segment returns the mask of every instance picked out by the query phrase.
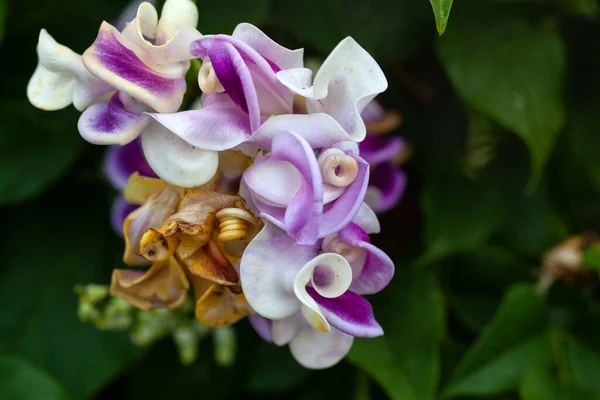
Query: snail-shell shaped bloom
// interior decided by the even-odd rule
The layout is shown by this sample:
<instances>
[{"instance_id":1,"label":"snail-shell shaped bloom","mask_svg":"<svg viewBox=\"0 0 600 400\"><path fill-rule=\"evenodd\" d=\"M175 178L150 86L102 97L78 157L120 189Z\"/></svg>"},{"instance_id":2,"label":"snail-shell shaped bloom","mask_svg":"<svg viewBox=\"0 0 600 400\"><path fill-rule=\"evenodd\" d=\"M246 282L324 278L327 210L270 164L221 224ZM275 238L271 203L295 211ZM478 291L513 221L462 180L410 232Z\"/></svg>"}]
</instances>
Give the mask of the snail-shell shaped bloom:
<instances>
[{"instance_id":1,"label":"snail-shell shaped bloom","mask_svg":"<svg viewBox=\"0 0 600 400\"><path fill-rule=\"evenodd\" d=\"M343 256L333 253L320 253L320 245L308 246L299 245L282 230L268 222L263 229L248 246L240 262L240 276L242 287L250 306L260 315L271 320L282 320L300 312L304 318L313 328L323 332L330 332L333 327L351 336L374 337L384 333L374 318L371 306L365 299L348 290L353 280L351 266Z\"/></svg>"},{"instance_id":2,"label":"snail-shell shaped bloom","mask_svg":"<svg viewBox=\"0 0 600 400\"><path fill-rule=\"evenodd\" d=\"M111 87L91 74L84 66L81 56L70 49L56 42L45 29L41 29L37 46L38 64L35 71L28 84L27 91L28 100L36 107L48 111L60 110L72 104L79 110L82 111L104 94L110 91Z\"/></svg>"},{"instance_id":3,"label":"snail-shell shaped bloom","mask_svg":"<svg viewBox=\"0 0 600 400\"><path fill-rule=\"evenodd\" d=\"M279 71L277 75L278 80L293 92L305 98L307 112L311 114L324 113L335 119L348 134L351 140L360 142L366 137L366 128L360 114L367 104L378 94L387 89L387 81L381 69L375 60L351 37L347 37L340 42L323 63L311 83L312 73L308 68L298 68Z\"/></svg>"},{"instance_id":4,"label":"snail-shell shaped bloom","mask_svg":"<svg viewBox=\"0 0 600 400\"><path fill-rule=\"evenodd\" d=\"M351 221L363 202L369 176L368 164L359 157L350 152L333 149L325 150L318 159L309 143L296 133L288 131L277 134L273 139L271 153L259 159L244 172L241 194L249 205L264 217L285 231L302 245L312 245L320 238L328 236L336 232Z\"/></svg>"}]
</instances>

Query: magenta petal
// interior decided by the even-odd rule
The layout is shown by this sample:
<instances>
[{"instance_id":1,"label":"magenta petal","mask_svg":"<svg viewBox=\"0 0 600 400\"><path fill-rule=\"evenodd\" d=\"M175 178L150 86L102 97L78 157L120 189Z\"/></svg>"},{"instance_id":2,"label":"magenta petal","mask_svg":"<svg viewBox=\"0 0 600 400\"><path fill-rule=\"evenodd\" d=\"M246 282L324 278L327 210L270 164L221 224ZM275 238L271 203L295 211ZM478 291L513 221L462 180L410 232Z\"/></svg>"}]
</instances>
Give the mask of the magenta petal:
<instances>
[{"instance_id":1,"label":"magenta petal","mask_svg":"<svg viewBox=\"0 0 600 400\"><path fill-rule=\"evenodd\" d=\"M407 183L406 176L402 170L394 166L390 161L376 166L373 170L371 176L370 186L376 188L378 198L375 204L370 204L376 212L381 213L389 210L396 206L402 197L406 188Z\"/></svg>"},{"instance_id":2,"label":"magenta petal","mask_svg":"<svg viewBox=\"0 0 600 400\"><path fill-rule=\"evenodd\" d=\"M132 99L124 93L117 92L107 101L97 103L87 108L81 115L78 122L78 129L82 137L90 143L102 145L113 144L117 144L124 145L136 139L149 122L150 118L146 115L134 112L135 105Z\"/></svg>"},{"instance_id":3,"label":"magenta petal","mask_svg":"<svg viewBox=\"0 0 600 400\"><path fill-rule=\"evenodd\" d=\"M361 158L350 153L348 154L353 156L358 163L359 167L358 175L352 184L348 186L342 195L335 201L326 205L323 212L322 223L319 236L322 237L333 235L350 222L354 217L363 203L369 180L369 165Z\"/></svg>"},{"instance_id":4,"label":"magenta petal","mask_svg":"<svg viewBox=\"0 0 600 400\"><path fill-rule=\"evenodd\" d=\"M160 114L156 113L150 114L154 119L183 140L191 145L205 150L220 151L230 149L244 142L251 133L248 117L231 102L226 94L214 94L206 97L201 108L197 110L192 110L169 114Z\"/></svg>"},{"instance_id":5,"label":"magenta petal","mask_svg":"<svg viewBox=\"0 0 600 400\"><path fill-rule=\"evenodd\" d=\"M121 237L123 237L123 224L127 216L139 206L128 203L122 195L118 195L114 200L111 209L110 218L111 226L115 233Z\"/></svg>"},{"instance_id":6,"label":"magenta petal","mask_svg":"<svg viewBox=\"0 0 600 400\"><path fill-rule=\"evenodd\" d=\"M272 321L257 314L253 314L248 317L248 319L251 325L262 339L269 343L273 343L273 338L271 329L272 327Z\"/></svg>"},{"instance_id":7,"label":"magenta petal","mask_svg":"<svg viewBox=\"0 0 600 400\"><path fill-rule=\"evenodd\" d=\"M360 295L377 293L387 286L393 277L395 268L393 262L385 252L369 243L368 235L356 224L350 223L338 233L340 241L352 247L362 248L368 252L359 276L354 277L350 290Z\"/></svg>"},{"instance_id":8,"label":"magenta petal","mask_svg":"<svg viewBox=\"0 0 600 400\"><path fill-rule=\"evenodd\" d=\"M405 142L400 137L390 136L375 136L369 135L359 144L360 154L372 167L385 162L390 161L399 155L405 147Z\"/></svg>"},{"instance_id":9,"label":"magenta petal","mask_svg":"<svg viewBox=\"0 0 600 400\"><path fill-rule=\"evenodd\" d=\"M110 183L118 190L123 190L129 178L134 172L138 172L140 175L150 177L157 177L148 164L144 156L139 139L122 146L116 145L109 148L105 154L103 170L104 174Z\"/></svg>"},{"instance_id":10,"label":"magenta petal","mask_svg":"<svg viewBox=\"0 0 600 400\"><path fill-rule=\"evenodd\" d=\"M323 314L329 323L340 331L353 336L371 338L383 335L383 330L374 317L372 308L369 302L362 297L350 291L348 291L336 298L326 298L319 295L314 289L307 287L307 292L319 305Z\"/></svg>"}]
</instances>

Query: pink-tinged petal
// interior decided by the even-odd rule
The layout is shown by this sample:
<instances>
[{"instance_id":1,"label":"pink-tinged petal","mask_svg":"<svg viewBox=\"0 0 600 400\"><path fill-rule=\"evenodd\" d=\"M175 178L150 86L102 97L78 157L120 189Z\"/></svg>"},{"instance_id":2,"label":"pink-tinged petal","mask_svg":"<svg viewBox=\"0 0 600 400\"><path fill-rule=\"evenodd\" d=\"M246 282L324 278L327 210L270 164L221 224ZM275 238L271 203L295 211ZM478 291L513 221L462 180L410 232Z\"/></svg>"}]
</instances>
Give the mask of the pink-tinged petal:
<instances>
[{"instance_id":1,"label":"pink-tinged petal","mask_svg":"<svg viewBox=\"0 0 600 400\"><path fill-rule=\"evenodd\" d=\"M258 28L248 23L242 23L237 26L232 34L233 37L246 43L267 59L277 65L279 69L299 68L303 66L303 49L290 50L280 45L271 39Z\"/></svg>"},{"instance_id":2,"label":"pink-tinged petal","mask_svg":"<svg viewBox=\"0 0 600 400\"><path fill-rule=\"evenodd\" d=\"M352 223L340 230L338 236L340 241L348 246L360 248L366 250L366 257L364 261L364 265L360 269L360 275L354 277L350 290L360 295L377 293L387 286L393 277L395 268L393 262L385 252L369 243L368 234L357 225Z\"/></svg>"},{"instance_id":3,"label":"pink-tinged petal","mask_svg":"<svg viewBox=\"0 0 600 400\"><path fill-rule=\"evenodd\" d=\"M388 211L393 208L398 204L402 197L406 188L407 182L406 176L402 170L394 166L391 162L376 165L372 172L372 178L370 182L369 191L373 192L377 195L370 197L374 197L376 201L366 199L369 204L376 212L381 213Z\"/></svg>"},{"instance_id":4,"label":"pink-tinged petal","mask_svg":"<svg viewBox=\"0 0 600 400\"><path fill-rule=\"evenodd\" d=\"M385 117L385 111L381 105L375 100L371 100L365 107L361 112L361 116L364 122L367 123L374 122Z\"/></svg>"},{"instance_id":5,"label":"pink-tinged petal","mask_svg":"<svg viewBox=\"0 0 600 400\"><path fill-rule=\"evenodd\" d=\"M255 143L265 148L270 149L273 138L283 131L291 130L300 136L309 143L310 147L317 148L330 147L337 143L350 140L350 138L343 128L331 116L321 113L316 114L290 114L274 116L266 120L257 131L252 134L248 141Z\"/></svg>"},{"instance_id":6,"label":"pink-tinged petal","mask_svg":"<svg viewBox=\"0 0 600 400\"><path fill-rule=\"evenodd\" d=\"M294 293L303 306L301 310L308 323L316 329L323 332L328 332L330 328L329 324L315 300L309 295L307 285L310 283L316 292L325 297L332 298L342 295L350 286L352 282L352 270L349 264L343 256L333 253L324 253L314 258L303 266L294 279Z\"/></svg>"},{"instance_id":7,"label":"pink-tinged petal","mask_svg":"<svg viewBox=\"0 0 600 400\"><path fill-rule=\"evenodd\" d=\"M284 231L267 222L259 234L250 243L243 254L240 264L240 281L247 300L251 307L261 316L275 320L285 318L296 313L300 310L300 304L293 291L293 278L304 265L317 255L317 246L300 246Z\"/></svg>"},{"instance_id":8,"label":"pink-tinged petal","mask_svg":"<svg viewBox=\"0 0 600 400\"><path fill-rule=\"evenodd\" d=\"M88 70L93 74L119 90L148 105L159 112L173 112L177 110L183 101L183 96L186 90L186 84L181 68L175 68L176 73L167 67L162 67L154 61L144 48L129 40L108 23L104 22L101 26L94 44L83 53L83 62Z\"/></svg>"},{"instance_id":9,"label":"pink-tinged petal","mask_svg":"<svg viewBox=\"0 0 600 400\"><path fill-rule=\"evenodd\" d=\"M127 202L122 195L118 195L113 202L110 214L110 218L111 226L113 230L118 236L123 237L123 225L125 220L127 216L137 209L139 206L132 204Z\"/></svg>"},{"instance_id":10,"label":"pink-tinged petal","mask_svg":"<svg viewBox=\"0 0 600 400\"><path fill-rule=\"evenodd\" d=\"M360 337L371 338L383 335L383 330L374 317L372 307L368 301L362 297L350 291L348 291L340 296L333 298L327 298L320 295L313 288L307 288L308 293L320 307L323 314L329 323L342 332L355 337Z\"/></svg>"},{"instance_id":11,"label":"pink-tinged petal","mask_svg":"<svg viewBox=\"0 0 600 400\"><path fill-rule=\"evenodd\" d=\"M104 174L110 183L118 190L122 191L125 187L129 178L134 172L138 172L141 176L152 177L157 177L148 164L143 154L140 139L131 142L123 146L111 146L107 151L105 155L103 169Z\"/></svg>"},{"instance_id":12,"label":"pink-tinged petal","mask_svg":"<svg viewBox=\"0 0 600 400\"><path fill-rule=\"evenodd\" d=\"M272 325L272 321L261 316L256 314L253 314L247 317L251 325L262 339L269 343L273 342Z\"/></svg>"},{"instance_id":13,"label":"pink-tinged petal","mask_svg":"<svg viewBox=\"0 0 600 400\"><path fill-rule=\"evenodd\" d=\"M323 369L331 367L341 361L349 351L353 342L353 337L342 332L332 327L330 332L319 332L308 325L299 330L289 344L291 353L298 362L298 363L307 368L314 369Z\"/></svg>"},{"instance_id":14,"label":"pink-tinged petal","mask_svg":"<svg viewBox=\"0 0 600 400\"><path fill-rule=\"evenodd\" d=\"M354 141L362 141L366 135L366 128L360 114L367 104L378 94L387 89L387 81L381 69L374 59L355 41L348 37L340 42L324 62L315 76L312 87L308 88L297 77L307 73L291 70L284 70L277 73L277 78L292 91L307 98L306 105L309 113L315 113L324 112L336 119Z\"/></svg>"},{"instance_id":15,"label":"pink-tinged petal","mask_svg":"<svg viewBox=\"0 0 600 400\"><path fill-rule=\"evenodd\" d=\"M174 185L184 187L192 187L199 186L209 181L216 174L218 167L218 153L194 147L181 139L153 120L144 131L141 136L142 147L146 158L152 170L163 180Z\"/></svg>"},{"instance_id":16,"label":"pink-tinged petal","mask_svg":"<svg viewBox=\"0 0 600 400\"><path fill-rule=\"evenodd\" d=\"M368 234L375 234L380 233L381 227L377 216L373 210L365 203L363 203L354 217L352 221Z\"/></svg>"},{"instance_id":17,"label":"pink-tinged petal","mask_svg":"<svg viewBox=\"0 0 600 400\"><path fill-rule=\"evenodd\" d=\"M362 158L363 158L373 167L379 164L390 161L399 156L399 154L405 149L405 142L400 137L390 136L368 136L359 144L360 154Z\"/></svg>"},{"instance_id":18,"label":"pink-tinged petal","mask_svg":"<svg viewBox=\"0 0 600 400\"><path fill-rule=\"evenodd\" d=\"M135 103L127 94L120 92L116 92L109 100L94 104L84 111L80 117L78 123L78 129L82 137L87 141L94 144L103 145L108 145L113 144L124 145L136 139L142 131L149 123L151 119L148 115L135 113Z\"/></svg>"},{"instance_id":19,"label":"pink-tinged petal","mask_svg":"<svg viewBox=\"0 0 600 400\"><path fill-rule=\"evenodd\" d=\"M357 177L346 189L342 195L335 201L326 205L323 212L322 223L319 236L326 237L334 234L351 221L357 213L363 203L369 180L369 165L360 157L352 155L358 163L359 168Z\"/></svg>"},{"instance_id":20,"label":"pink-tinged petal","mask_svg":"<svg viewBox=\"0 0 600 400\"><path fill-rule=\"evenodd\" d=\"M78 110L82 111L92 103L104 94L112 90L108 85L95 77L84 67L81 56L70 49L56 42L43 28L40 32L37 48L38 64L34 73L28 84L27 95L30 102L38 108L49 111L62 109L73 103Z\"/></svg>"},{"instance_id":21,"label":"pink-tinged petal","mask_svg":"<svg viewBox=\"0 0 600 400\"><path fill-rule=\"evenodd\" d=\"M226 94L213 94L205 97L201 108L197 110L192 110L170 114L149 114L157 121L180 138L191 145L206 150L220 151L230 149L245 141L250 135L250 127L247 115L238 109L228 98Z\"/></svg>"}]
</instances>

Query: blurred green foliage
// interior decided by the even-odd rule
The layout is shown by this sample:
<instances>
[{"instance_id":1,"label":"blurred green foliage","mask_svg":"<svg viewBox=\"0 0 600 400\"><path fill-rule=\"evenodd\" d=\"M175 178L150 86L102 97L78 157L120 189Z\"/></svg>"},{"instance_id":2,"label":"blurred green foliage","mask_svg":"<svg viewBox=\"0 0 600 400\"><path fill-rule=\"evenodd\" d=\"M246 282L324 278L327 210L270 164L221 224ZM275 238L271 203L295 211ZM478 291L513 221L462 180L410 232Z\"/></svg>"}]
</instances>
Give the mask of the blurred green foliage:
<instances>
[{"instance_id":1,"label":"blurred green foliage","mask_svg":"<svg viewBox=\"0 0 600 400\"><path fill-rule=\"evenodd\" d=\"M544 299L534 287L546 251L570 236L600 229L600 19L597 0L463 0L452 5L452 1L428 0L331 0L199 2L201 32L230 32L239 21L253 22L287 47L305 47L309 56L324 57L344 35L352 35L381 63L391 87L380 99L385 107L402 112L404 123L399 132L415 149L408 167L409 189L399 207L382 218L383 233L373 239L396 261L397 275L388 289L371 299L386 334L383 338L357 340L347 360L328 371L307 371L295 363L286 348L263 344L245 321L237 325L237 354L233 366L221 367L213 360L211 342L202 342L199 359L191 366L180 365L173 343L166 339L150 350L138 350L125 335L101 332L77 321L75 283L109 282L111 269L121 266L122 243L110 230L108 216L113 191L99 173L104 149L83 143L76 130L77 112L71 108L54 114L35 110L25 99L25 86L36 65L35 48L40 27L46 28L58 41L81 53L93 40L101 20L114 20L125 6L126 0L0 1L0 49L2 85L0 96L0 215L4 226L0 250L3 257L0 285L0 399L157 398L293 398L310 400L335 398L420 400L439 399L556 400L600 399L600 301L596 276L575 288L557 280ZM597 253L587 252L585 259L597 270Z\"/></svg>"}]
</instances>

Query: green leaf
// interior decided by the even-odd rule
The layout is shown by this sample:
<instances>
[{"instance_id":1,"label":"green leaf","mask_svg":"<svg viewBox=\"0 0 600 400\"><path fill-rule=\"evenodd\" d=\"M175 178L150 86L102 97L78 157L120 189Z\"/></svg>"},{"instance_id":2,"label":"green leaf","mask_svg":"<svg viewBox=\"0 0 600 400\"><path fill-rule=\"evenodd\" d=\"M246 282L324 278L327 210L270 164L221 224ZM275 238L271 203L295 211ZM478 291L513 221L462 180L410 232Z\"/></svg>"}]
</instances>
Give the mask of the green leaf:
<instances>
[{"instance_id":1,"label":"green leaf","mask_svg":"<svg viewBox=\"0 0 600 400\"><path fill-rule=\"evenodd\" d=\"M600 246L596 245L590 247L584 251L584 266L589 269L594 269L592 270L600 271Z\"/></svg>"},{"instance_id":2,"label":"green leaf","mask_svg":"<svg viewBox=\"0 0 600 400\"><path fill-rule=\"evenodd\" d=\"M485 242L501 225L504 221L504 210L499 191L498 186L488 181L472 182L460 176L449 178L440 178L430 181L426 187L423 200L426 217L426 228L427 250L424 260L428 263L447 256L451 254L476 248Z\"/></svg>"},{"instance_id":3,"label":"green leaf","mask_svg":"<svg viewBox=\"0 0 600 400\"><path fill-rule=\"evenodd\" d=\"M290 33L300 40L298 47L311 46L325 55L330 53L344 37L351 36L373 56L378 62L408 59L430 41L429 28L433 18L426 2L422 0L372 0L368 1L358 0L297 0L292 9L287 2L274 1L268 24Z\"/></svg>"},{"instance_id":4,"label":"green leaf","mask_svg":"<svg viewBox=\"0 0 600 400\"><path fill-rule=\"evenodd\" d=\"M225 1L198 2L200 10L198 28L203 34L212 33L217 33L230 34L239 23L245 22L257 25L262 25L269 13L270 5L270 0L254 0L252 1L238 0Z\"/></svg>"},{"instance_id":5,"label":"green leaf","mask_svg":"<svg viewBox=\"0 0 600 400\"><path fill-rule=\"evenodd\" d=\"M574 384L578 387L598 392L600 398L600 381L598 378L600 375L600 354L588 346L574 338L570 338L566 343L566 359Z\"/></svg>"},{"instance_id":6,"label":"green leaf","mask_svg":"<svg viewBox=\"0 0 600 400\"><path fill-rule=\"evenodd\" d=\"M559 382L556 377L552 376L549 371L540 368L532 371L525 376L520 385L519 392L522 400L600 400L600 393L590 391L572 386L564 385Z\"/></svg>"},{"instance_id":7,"label":"green leaf","mask_svg":"<svg viewBox=\"0 0 600 400\"><path fill-rule=\"evenodd\" d=\"M1 215L5 224L11 228L0 245L3 256L2 277L0 281L0 303L11 305L0 309L0 351L18 354L42 367L62 384L73 398L87 398L124 368L136 360L141 352L131 344L127 335L99 331L93 326L81 323L76 316L77 300L73 288L76 283L109 282L111 269L120 265L114 263L115 255L122 250L122 244L109 227L106 205L96 199L103 199L103 191L87 186L62 186L50 195L42 197L37 203L5 210Z\"/></svg>"},{"instance_id":8,"label":"green leaf","mask_svg":"<svg viewBox=\"0 0 600 400\"><path fill-rule=\"evenodd\" d=\"M34 400L38 399L51 400L67 400L69 397L65 390L53 378L30 362L20 357L9 355L2 355L0 358L0 398L15 400Z\"/></svg>"},{"instance_id":9,"label":"green leaf","mask_svg":"<svg viewBox=\"0 0 600 400\"><path fill-rule=\"evenodd\" d=\"M75 120L67 119L73 125L68 127L57 120L51 120L48 116L42 117L42 112L36 110L30 105L18 102L15 106L0 105L0 112L3 116L0 122L0 205L13 204L36 196L57 180L74 162L83 148L84 142L77 132Z\"/></svg>"},{"instance_id":10,"label":"green leaf","mask_svg":"<svg viewBox=\"0 0 600 400\"><path fill-rule=\"evenodd\" d=\"M444 32L447 25L450 13L451 8L454 0L430 0L431 5L435 16L437 31L441 36Z\"/></svg>"},{"instance_id":11,"label":"green leaf","mask_svg":"<svg viewBox=\"0 0 600 400\"><path fill-rule=\"evenodd\" d=\"M392 284L374 298L374 307L377 317L384 329L385 335L375 339L357 339L349 355L351 361L366 372L381 385L392 399L419 400L433 399L439 381L440 367L439 351L444 331L444 307L441 293L433 275L421 269L403 267L396 270L396 275Z\"/></svg>"},{"instance_id":12,"label":"green leaf","mask_svg":"<svg viewBox=\"0 0 600 400\"><path fill-rule=\"evenodd\" d=\"M497 394L517 388L522 375L535 367L549 365L552 360L552 349L547 332L548 318L542 301L532 286L521 284L510 287L494 317L464 356L443 390L444 397L454 397L464 395L484 395Z\"/></svg>"},{"instance_id":13,"label":"green leaf","mask_svg":"<svg viewBox=\"0 0 600 400\"><path fill-rule=\"evenodd\" d=\"M437 49L445 69L457 91L470 105L489 116L522 138L530 152L532 170L530 185L535 184L539 178L565 121L565 111L561 96L561 90L565 68L565 49L558 31L551 26L534 25L522 17L505 15L495 9L483 9L454 13L455 28L439 39Z\"/></svg>"},{"instance_id":14,"label":"green leaf","mask_svg":"<svg viewBox=\"0 0 600 400\"><path fill-rule=\"evenodd\" d=\"M4 36L5 26L5 22L7 18L7 10L6 1L4 0L0 0L0 45Z\"/></svg>"}]
</instances>

